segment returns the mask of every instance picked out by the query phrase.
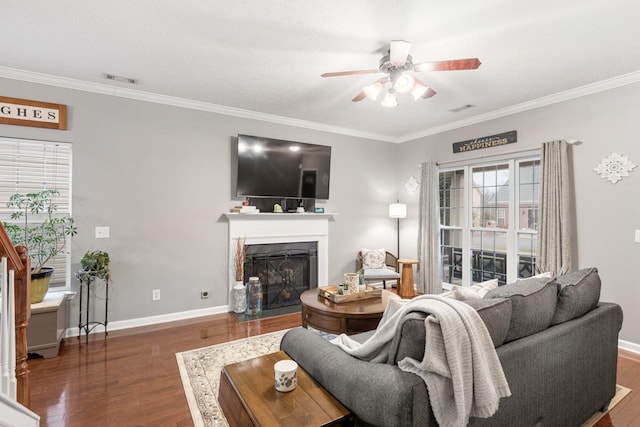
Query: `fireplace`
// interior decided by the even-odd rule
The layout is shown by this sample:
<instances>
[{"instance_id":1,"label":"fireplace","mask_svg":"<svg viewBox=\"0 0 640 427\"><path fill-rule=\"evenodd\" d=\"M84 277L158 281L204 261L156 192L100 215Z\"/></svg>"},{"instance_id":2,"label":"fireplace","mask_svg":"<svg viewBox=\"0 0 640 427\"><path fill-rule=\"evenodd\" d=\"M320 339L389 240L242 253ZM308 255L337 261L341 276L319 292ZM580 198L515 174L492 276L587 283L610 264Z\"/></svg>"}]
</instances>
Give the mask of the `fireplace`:
<instances>
[{"instance_id":1,"label":"fireplace","mask_svg":"<svg viewBox=\"0 0 640 427\"><path fill-rule=\"evenodd\" d=\"M317 286L317 242L291 242L286 243L256 244L247 246L244 267L244 279L246 284L251 276L259 277L263 293L263 310L267 310L300 304L300 294L306 290Z\"/></svg>"},{"instance_id":2,"label":"fireplace","mask_svg":"<svg viewBox=\"0 0 640 427\"><path fill-rule=\"evenodd\" d=\"M284 244L274 255L265 256L264 249L258 250L252 255L256 255L254 262L259 267L262 262L263 275L277 277L274 285L266 284L270 289L265 288L265 283L261 277L264 292L263 309L269 309L267 305L288 304L290 299L307 289L328 283L328 250L329 224L336 214L332 213L269 213L249 214L225 213L229 223L228 272L229 285L228 289L229 307L233 307L232 295L231 291L235 283L233 261L234 248L238 238L243 238L247 247L260 246L270 249L272 244ZM302 252L309 250L309 265L299 259L307 255ZM245 284L250 275L245 264ZM307 275L308 268L309 281L301 277ZM290 262L294 264L292 275ZM312 244L311 248L306 248L307 244ZM305 246L300 248L301 242Z\"/></svg>"}]
</instances>

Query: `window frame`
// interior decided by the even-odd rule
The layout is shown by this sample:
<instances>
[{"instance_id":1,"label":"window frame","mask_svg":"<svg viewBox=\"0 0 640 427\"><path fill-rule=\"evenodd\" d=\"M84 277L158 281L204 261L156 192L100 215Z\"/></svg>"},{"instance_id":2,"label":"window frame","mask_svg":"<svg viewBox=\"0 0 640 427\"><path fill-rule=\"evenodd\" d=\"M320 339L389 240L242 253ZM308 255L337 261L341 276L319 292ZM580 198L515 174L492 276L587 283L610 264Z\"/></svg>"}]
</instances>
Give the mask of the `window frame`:
<instances>
[{"instance_id":1,"label":"window frame","mask_svg":"<svg viewBox=\"0 0 640 427\"><path fill-rule=\"evenodd\" d=\"M48 189L56 189L60 191L60 195L56 197L59 210L55 213L72 216L72 174L73 148L72 143L0 136L0 221L11 223L17 223L21 222L10 219L10 215L13 209L7 207L8 198L16 192L23 193L37 192ZM56 270L50 281L50 291L71 291L71 243L70 236L66 236L67 241L64 254L60 255L49 262L48 266L54 266ZM30 223L37 223L35 219L30 219Z\"/></svg>"},{"instance_id":2,"label":"window frame","mask_svg":"<svg viewBox=\"0 0 640 427\"><path fill-rule=\"evenodd\" d=\"M478 252L473 249L473 233L506 233L506 277L502 279L500 284L514 282L519 275L522 268L520 261L521 255L519 247L519 238L523 235L529 235L537 237L537 225L533 228L520 228L520 168L522 164L536 161L539 169L541 157L539 150L531 150L518 155L498 156L494 158L481 158L467 163L459 162L453 163L440 167L439 174L457 172L463 174L463 199L466 205L462 207L462 225L447 225L442 223L442 213L452 206L440 207L439 217L440 221L440 234L441 268L443 283L447 287L454 285L470 286L473 282L473 257L479 254L480 258L479 262L485 262L485 252L493 252L493 263L504 261L495 248L491 251L486 251L482 246ZM510 225L506 228L501 226L496 219L495 224L479 224L482 226L473 226L473 173L474 169L493 167L508 164L509 177L508 182L508 203L505 214L505 221ZM450 242L443 244L443 237L446 232L457 232L461 232L462 272L461 277L456 276L452 273L446 275L444 269L448 268L450 272L459 269L450 259L446 265L445 252L455 252L456 248L451 246ZM535 270L535 244L532 248L532 254L527 256ZM439 198L443 200L441 184L443 180L439 179ZM532 209L539 213L539 198ZM539 190L539 173L537 181L531 182L535 186L537 182ZM531 209L531 205L528 209L528 216ZM486 280L482 278L474 282Z\"/></svg>"}]
</instances>

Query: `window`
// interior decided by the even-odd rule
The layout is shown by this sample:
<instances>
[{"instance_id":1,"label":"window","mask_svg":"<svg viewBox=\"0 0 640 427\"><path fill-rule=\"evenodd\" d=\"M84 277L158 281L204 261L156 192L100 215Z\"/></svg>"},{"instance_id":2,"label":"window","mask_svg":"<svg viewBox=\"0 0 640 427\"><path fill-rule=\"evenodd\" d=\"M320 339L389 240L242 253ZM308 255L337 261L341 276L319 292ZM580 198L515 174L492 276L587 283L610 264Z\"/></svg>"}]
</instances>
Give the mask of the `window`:
<instances>
[{"instance_id":1,"label":"window","mask_svg":"<svg viewBox=\"0 0 640 427\"><path fill-rule=\"evenodd\" d=\"M25 194L45 190L57 190L58 194L55 201L58 206L57 214L66 214L71 215L71 172L72 146L68 143L29 140L0 137L0 221L9 222L13 209L6 206L12 194L19 193ZM70 283L70 257L67 250L65 255L60 255L47 264L54 267L55 271L50 282L50 288L68 288Z\"/></svg>"},{"instance_id":2,"label":"window","mask_svg":"<svg viewBox=\"0 0 640 427\"><path fill-rule=\"evenodd\" d=\"M497 278L501 285L518 277L530 277L535 269L535 255L537 239L537 222L540 162L538 156L455 168L448 170L441 170L439 183L442 274L444 283L463 285Z\"/></svg>"}]
</instances>

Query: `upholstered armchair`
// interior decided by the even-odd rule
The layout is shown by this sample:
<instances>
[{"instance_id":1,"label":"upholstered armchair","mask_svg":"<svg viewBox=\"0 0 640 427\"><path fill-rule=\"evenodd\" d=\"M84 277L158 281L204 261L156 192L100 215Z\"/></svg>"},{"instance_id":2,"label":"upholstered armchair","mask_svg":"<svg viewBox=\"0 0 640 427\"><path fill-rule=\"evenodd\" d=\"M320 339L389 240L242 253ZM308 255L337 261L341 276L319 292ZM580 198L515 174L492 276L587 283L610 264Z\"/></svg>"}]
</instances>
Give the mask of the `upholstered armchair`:
<instances>
[{"instance_id":1,"label":"upholstered armchair","mask_svg":"<svg viewBox=\"0 0 640 427\"><path fill-rule=\"evenodd\" d=\"M386 281L395 281L397 286L400 284L401 274L398 272L397 257L384 249L361 249L357 255L357 264L358 270L362 270L365 284L377 282L381 282L386 290Z\"/></svg>"}]
</instances>

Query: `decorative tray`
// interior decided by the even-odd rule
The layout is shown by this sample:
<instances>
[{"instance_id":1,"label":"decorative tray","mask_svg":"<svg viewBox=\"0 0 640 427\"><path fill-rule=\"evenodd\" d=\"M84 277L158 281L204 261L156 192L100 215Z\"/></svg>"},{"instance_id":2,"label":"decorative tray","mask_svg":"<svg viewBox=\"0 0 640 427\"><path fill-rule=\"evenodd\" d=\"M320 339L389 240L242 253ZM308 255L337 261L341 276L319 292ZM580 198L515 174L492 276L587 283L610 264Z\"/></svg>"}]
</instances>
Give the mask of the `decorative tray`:
<instances>
[{"instance_id":1,"label":"decorative tray","mask_svg":"<svg viewBox=\"0 0 640 427\"><path fill-rule=\"evenodd\" d=\"M318 294L321 296L326 298L335 303L341 303L366 299L382 297L382 289L367 285L365 285L365 291L351 294L338 294L336 285L326 286L318 287Z\"/></svg>"}]
</instances>

